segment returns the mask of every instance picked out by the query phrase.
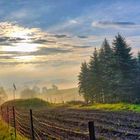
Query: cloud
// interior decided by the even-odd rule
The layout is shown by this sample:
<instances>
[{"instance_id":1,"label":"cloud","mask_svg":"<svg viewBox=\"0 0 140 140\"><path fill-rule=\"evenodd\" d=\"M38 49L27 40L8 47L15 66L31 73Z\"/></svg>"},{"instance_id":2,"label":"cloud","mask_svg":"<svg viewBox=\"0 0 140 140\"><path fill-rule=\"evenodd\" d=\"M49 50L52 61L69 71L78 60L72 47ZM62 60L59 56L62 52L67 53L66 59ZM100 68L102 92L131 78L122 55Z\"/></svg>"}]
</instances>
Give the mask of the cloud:
<instances>
[{"instance_id":1,"label":"cloud","mask_svg":"<svg viewBox=\"0 0 140 140\"><path fill-rule=\"evenodd\" d=\"M69 60L40 60L36 61L32 61L26 62L21 61L17 62L10 62L6 61L8 62L0 61L0 65L5 65L5 66L7 65L12 66L25 64L26 65L31 65L37 68L38 68L38 66L43 68L45 66L52 67L50 68L54 67L52 68L63 67L68 67L73 66L80 65L80 62ZM0 60L3 59L12 59L7 57L9 56L6 56L2 58L0 56Z\"/></svg>"},{"instance_id":2,"label":"cloud","mask_svg":"<svg viewBox=\"0 0 140 140\"><path fill-rule=\"evenodd\" d=\"M92 26L98 28L123 28L136 27L140 27L140 25L137 24L133 22L118 22L104 21L94 21L93 23L92 21Z\"/></svg>"},{"instance_id":3,"label":"cloud","mask_svg":"<svg viewBox=\"0 0 140 140\"><path fill-rule=\"evenodd\" d=\"M90 48L94 46L92 46L80 45L76 45L78 46L72 46L75 48Z\"/></svg>"},{"instance_id":4,"label":"cloud","mask_svg":"<svg viewBox=\"0 0 140 140\"><path fill-rule=\"evenodd\" d=\"M64 38L69 36L65 35L60 35L56 34L55 36L54 34L54 37L59 38Z\"/></svg>"},{"instance_id":5,"label":"cloud","mask_svg":"<svg viewBox=\"0 0 140 140\"><path fill-rule=\"evenodd\" d=\"M55 43L57 42L53 40L41 39L34 39L31 43L43 44L50 43Z\"/></svg>"},{"instance_id":6,"label":"cloud","mask_svg":"<svg viewBox=\"0 0 140 140\"><path fill-rule=\"evenodd\" d=\"M74 50L70 49L62 48L50 48L40 47L37 51L31 52L27 52L13 51L0 51L0 59L15 59L15 57L19 57L20 59L20 57L33 56L39 56L43 55L44 56L50 55L63 54L70 53Z\"/></svg>"},{"instance_id":7,"label":"cloud","mask_svg":"<svg viewBox=\"0 0 140 140\"><path fill-rule=\"evenodd\" d=\"M41 47L40 49L35 52L28 53L31 55L51 55L61 53L69 53L73 51L71 49L59 48L49 48Z\"/></svg>"},{"instance_id":8,"label":"cloud","mask_svg":"<svg viewBox=\"0 0 140 140\"><path fill-rule=\"evenodd\" d=\"M72 19L68 21L70 24L77 24L79 22L76 20Z\"/></svg>"},{"instance_id":9,"label":"cloud","mask_svg":"<svg viewBox=\"0 0 140 140\"><path fill-rule=\"evenodd\" d=\"M55 33L59 33L61 30L61 33L65 33L65 31L67 31L69 29L77 27L81 24L81 23L82 22L77 19L71 19L63 21L63 23L59 23L54 26L49 27L48 30L49 31Z\"/></svg>"},{"instance_id":10,"label":"cloud","mask_svg":"<svg viewBox=\"0 0 140 140\"><path fill-rule=\"evenodd\" d=\"M13 43L19 43L24 40L26 40L24 38L16 37L9 37L4 36L0 37L0 45L7 46L13 46Z\"/></svg>"},{"instance_id":11,"label":"cloud","mask_svg":"<svg viewBox=\"0 0 140 140\"><path fill-rule=\"evenodd\" d=\"M81 38L85 39L83 38L88 38L88 36L80 35L76 36L80 38Z\"/></svg>"},{"instance_id":12,"label":"cloud","mask_svg":"<svg viewBox=\"0 0 140 140\"><path fill-rule=\"evenodd\" d=\"M19 55L22 54L26 54L26 52L14 51L0 51L0 54L8 54L8 55L12 54L10 55L15 54Z\"/></svg>"},{"instance_id":13,"label":"cloud","mask_svg":"<svg viewBox=\"0 0 140 140\"><path fill-rule=\"evenodd\" d=\"M3 59L12 59L14 57L10 56L6 55L8 56L2 56L1 54L0 59L0 60Z\"/></svg>"}]
</instances>

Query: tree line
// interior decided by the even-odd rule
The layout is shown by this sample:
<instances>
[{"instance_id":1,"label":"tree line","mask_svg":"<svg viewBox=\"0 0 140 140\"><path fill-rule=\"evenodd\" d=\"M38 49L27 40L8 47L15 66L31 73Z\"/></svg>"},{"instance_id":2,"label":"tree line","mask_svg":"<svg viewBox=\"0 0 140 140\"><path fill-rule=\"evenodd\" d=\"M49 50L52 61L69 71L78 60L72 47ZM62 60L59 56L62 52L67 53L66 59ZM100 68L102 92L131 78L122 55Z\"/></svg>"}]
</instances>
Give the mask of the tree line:
<instances>
[{"instance_id":1,"label":"tree line","mask_svg":"<svg viewBox=\"0 0 140 140\"><path fill-rule=\"evenodd\" d=\"M21 90L20 94L20 98L26 99L31 98L35 98L40 96L38 95L43 95L44 93L44 95L50 92L50 91L54 92L58 90L58 87L54 84L53 83L51 88L47 88L46 86L42 87L42 89L36 85L32 87L32 88L27 86Z\"/></svg>"},{"instance_id":2,"label":"tree line","mask_svg":"<svg viewBox=\"0 0 140 140\"><path fill-rule=\"evenodd\" d=\"M123 102L140 103L140 52L138 52L137 56L133 56L132 52L131 51L132 48L128 45L124 37L122 37L119 33L115 38L112 43L112 45L110 45L106 38L104 40L100 49L98 51L96 48L90 58L90 62L83 62L81 65L81 70L78 77L79 81L78 86L79 84L79 93L83 95L84 98L87 103L108 103Z\"/></svg>"}]
</instances>

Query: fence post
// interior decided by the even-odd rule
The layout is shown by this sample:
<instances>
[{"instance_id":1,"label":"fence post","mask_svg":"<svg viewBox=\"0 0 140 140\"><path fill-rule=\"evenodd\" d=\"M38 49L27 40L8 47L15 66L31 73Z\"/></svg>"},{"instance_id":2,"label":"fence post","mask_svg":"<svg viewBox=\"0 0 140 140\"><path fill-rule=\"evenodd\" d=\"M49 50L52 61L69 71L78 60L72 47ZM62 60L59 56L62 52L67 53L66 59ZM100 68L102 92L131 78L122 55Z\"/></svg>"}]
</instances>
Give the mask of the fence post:
<instances>
[{"instance_id":1,"label":"fence post","mask_svg":"<svg viewBox=\"0 0 140 140\"><path fill-rule=\"evenodd\" d=\"M9 131L9 107L7 105L7 117L8 129Z\"/></svg>"},{"instance_id":2,"label":"fence post","mask_svg":"<svg viewBox=\"0 0 140 140\"><path fill-rule=\"evenodd\" d=\"M1 108L1 120L3 118L3 114L2 105Z\"/></svg>"},{"instance_id":3,"label":"fence post","mask_svg":"<svg viewBox=\"0 0 140 140\"><path fill-rule=\"evenodd\" d=\"M13 111L13 118L14 128L15 138L16 140L16 121L15 114L15 110L14 106L12 107Z\"/></svg>"},{"instance_id":4,"label":"fence post","mask_svg":"<svg viewBox=\"0 0 140 140\"><path fill-rule=\"evenodd\" d=\"M32 140L35 140L34 133L33 118L32 113L32 109L30 109L30 122L31 130L31 134Z\"/></svg>"},{"instance_id":5,"label":"fence post","mask_svg":"<svg viewBox=\"0 0 140 140\"><path fill-rule=\"evenodd\" d=\"M94 123L95 122L91 121L89 123L88 121L89 134L89 136L90 140L96 140L95 135Z\"/></svg>"}]
</instances>

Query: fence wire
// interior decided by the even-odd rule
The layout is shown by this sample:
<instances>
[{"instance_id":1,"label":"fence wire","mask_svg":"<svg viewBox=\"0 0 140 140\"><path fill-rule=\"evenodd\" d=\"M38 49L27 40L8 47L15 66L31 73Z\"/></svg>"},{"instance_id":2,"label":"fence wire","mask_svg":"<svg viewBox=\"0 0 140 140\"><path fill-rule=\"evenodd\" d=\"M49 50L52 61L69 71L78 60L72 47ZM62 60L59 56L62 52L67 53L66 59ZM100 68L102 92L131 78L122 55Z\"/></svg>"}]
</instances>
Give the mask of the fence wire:
<instances>
[{"instance_id":1,"label":"fence wire","mask_svg":"<svg viewBox=\"0 0 140 140\"><path fill-rule=\"evenodd\" d=\"M32 115L30 112L31 111L25 111L19 110L13 107L1 107L1 118L8 124L8 128L9 130L9 126L14 127L15 131L17 132L22 135L25 136L30 139L35 140L57 140L68 139L68 133L69 135L71 134L75 136L81 136L85 137L86 135L87 139L89 134L88 132L82 132L74 130L70 130L70 128L65 128L61 126L58 125L58 124L51 121L49 122L48 118L43 120L42 120L36 116L35 117L34 111ZM32 116L32 120L31 118ZM35 136L32 136L33 135Z\"/></svg>"}]
</instances>

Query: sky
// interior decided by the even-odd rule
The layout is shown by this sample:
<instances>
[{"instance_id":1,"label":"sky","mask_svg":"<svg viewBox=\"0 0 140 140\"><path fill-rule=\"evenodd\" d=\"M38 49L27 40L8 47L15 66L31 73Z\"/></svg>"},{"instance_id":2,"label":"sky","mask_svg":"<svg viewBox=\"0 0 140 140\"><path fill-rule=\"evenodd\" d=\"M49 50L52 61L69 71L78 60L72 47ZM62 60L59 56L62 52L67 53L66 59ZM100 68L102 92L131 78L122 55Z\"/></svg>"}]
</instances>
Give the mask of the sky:
<instances>
[{"instance_id":1,"label":"sky","mask_svg":"<svg viewBox=\"0 0 140 140\"><path fill-rule=\"evenodd\" d=\"M115 35L119 33L123 35L128 43L132 47L132 51L135 56L140 49L140 9L140 1L138 0L88 0L23 0L0 0L0 85L10 88L15 83L17 87L26 86L32 86L36 85L49 87L52 84L56 84L60 88L66 88L77 87L78 79L78 74L80 70L80 66L83 61L88 61L95 47L99 49L105 37L111 43Z\"/></svg>"}]
</instances>

